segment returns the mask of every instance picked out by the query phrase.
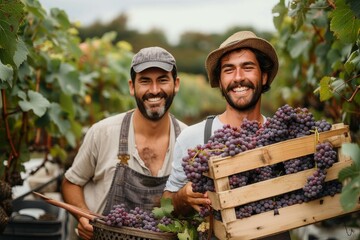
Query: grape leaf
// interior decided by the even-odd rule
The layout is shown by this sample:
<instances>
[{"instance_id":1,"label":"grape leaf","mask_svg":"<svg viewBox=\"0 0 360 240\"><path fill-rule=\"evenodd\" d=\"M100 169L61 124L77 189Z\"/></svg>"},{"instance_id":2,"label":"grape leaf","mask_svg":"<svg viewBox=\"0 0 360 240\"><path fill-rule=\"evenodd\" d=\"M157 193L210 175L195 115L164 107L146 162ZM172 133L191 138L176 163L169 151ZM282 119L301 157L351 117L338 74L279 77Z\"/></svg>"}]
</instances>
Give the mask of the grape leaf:
<instances>
[{"instance_id":1,"label":"grape leaf","mask_svg":"<svg viewBox=\"0 0 360 240\"><path fill-rule=\"evenodd\" d=\"M191 237L190 233L186 230L184 232L180 233L177 234L179 240L186 240L193 239L195 238Z\"/></svg>"},{"instance_id":2,"label":"grape leaf","mask_svg":"<svg viewBox=\"0 0 360 240\"><path fill-rule=\"evenodd\" d=\"M18 40L17 34L19 26L22 21L24 17L24 9L23 11L24 6L20 0L6 0L6 1L0 1L0 48L2 51L0 55L0 59L6 64L13 64L12 56L13 56L16 50L17 46L17 38Z\"/></svg>"},{"instance_id":3,"label":"grape leaf","mask_svg":"<svg viewBox=\"0 0 360 240\"><path fill-rule=\"evenodd\" d=\"M360 1L358 0L345 0L347 4L348 4L355 15L359 20L360 18Z\"/></svg>"},{"instance_id":4,"label":"grape leaf","mask_svg":"<svg viewBox=\"0 0 360 240\"><path fill-rule=\"evenodd\" d=\"M57 8L53 8L50 10L51 14L51 19L57 22L58 25L66 29L72 26L69 20L66 12L60 9Z\"/></svg>"},{"instance_id":5,"label":"grape leaf","mask_svg":"<svg viewBox=\"0 0 360 240\"><path fill-rule=\"evenodd\" d=\"M172 211L173 213L174 208L172 204L172 200L169 198L161 198L160 207L156 207L151 211L154 213L155 217L160 218L164 216L171 216Z\"/></svg>"},{"instance_id":6,"label":"grape leaf","mask_svg":"<svg viewBox=\"0 0 360 240\"><path fill-rule=\"evenodd\" d=\"M66 162L67 156L66 150L63 150L65 149L61 147L57 144L53 146L52 146L50 150L51 157L52 156L60 159L64 162Z\"/></svg>"},{"instance_id":7,"label":"grape leaf","mask_svg":"<svg viewBox=\"0 0 360 240\"><path fill-rule=\"evenodd\" d=\"M344 210L352 210L356 206L360 192L360 148L358 144L352 143L344 143L341 147L342 154L349 156L353 160L354 164L341 170L338 175L338 180L342 182L349 181L344 186L341 193L340 200L342 206Z\"/></svg>"},{"instance_id":8,"label":"grape leaf","mask_svg":"<svg viewBox=\"0 0 360 240\"><path fill-rule=\"evenodd\" d=\"M20 39L19 40L17 44L17 48L15 52L14 58L14 62L17 68L27 59L27 56L29 53L25 43Z\"/></svg>"},{"instance_id":9,"label":"grape leaf","mask_svg":"<svg viewBox=\"0 0 360 240\"><path fill-rule=\"evenodd\" d=\"M58 71L54 71L49 75L45 78L47 82L52 82L56 79L57 79L61 88L62 92L69 94L76 94L80 92L81 84L79 77L79 72L76 71L72 65L65 63L61 63L60 67Z\"/></svg>"},{"instance_id":10,"label":"grape leaf","mask_svg":"<svg viewBox=\"0 0 360 240\"><path fill-rule=\"evenodd\" d=\"M351 53L351 54L344 65L346 72L349 74L355 70L358 69L360 69L360 56L359 51L355 51Z\"/></svg>"},{"instance_id":11,"label":"grape leaf","mask_svg":"<svg viewBox=\"0 0 360 240\"><path fill-rule=\"evenodd\" d=\"M338 38L341 41L345 43L352 43L356 41L358 37L359 33L360 25L360 19L356 19L353 12L349 7L349 6L345 4L344 0L338 0L340 1L336 1L336 9L330 14L331 20L330 24L330 28Z\"/></svg>"},{"instance_id":12,"label":"grape leaf","mask_svg":"<svg viewBox=\"0 0 360 240\"><path fill-rule=\"evenodd\" d=\"M319 85L320 87L320 99L321 101L325 101L329 99L333 96L331 89L330 90L330 85L331 77L326 76L322 78Z\"/></svg>"},{"instance_id":13,"label":"grape leaf","mask_svg":"<svg viewBox=\"0 0 360 240\"><path fill-rule=\"evenodd\" d=\"M58 103L51 103L49 111L49 115L52 121L56 124L59 129L60 133L61 133L65 135L68 131L70 128L70 124L68 120L64 116L65 112L63 111Z\"/></svg>"},{"instance_id":14,"label":"grape leaf","mask_svg":"<svg viewBox=\"0 0 360 240\"><path fill-rule=\"evenodd\" d=\"M283 21L287 14L287 8L285 6L284 0L280 0L280 1L277 5L276 4L272 10L272 13L275 14L273 18L273 20L274 24L277 29L280 29L280 27Z\"/></svg>"},{"instance_id":15,"label":"grape leaf","mask_svg":"<svg viewBox=\"0 0 360 240\"><path fill-rule=\"evenodd\" d=\"M12 86L13 75L13 71L12 67L8 66L9 65L5 65L0 61L0 84L4 86L4 87L0 86L1 90L3 88L5 88L6 83L8 83L8 85Z\"/></svg>"},{"instance_id":16,"label":"grape leaf","mask_svg":"<svg viewBox=\"0 0 360 240\"><path fill-rule=\"evenodd\" d=\"M65 137L70 146L74 148L76 147L76 139L75 135L71 132L71 129L65 133Z\"/></svg>"},{"instance_id":17,"label":"grape leaf","mask_svg":"<svg viewBox=\"0 0 360 240\"><path fill-rule=\"evenodd\" d=\"M293 34L290 39L287 48L289 51L292 58L296 58L298 57L305 52L306 52L310 45L310 42L307 38L303 32L298 32L294 34Z\"/></svg>"},{"instance_id":18,"label":"grape leaf","mask_svg":"<svg viewBox=\"0 0 360 240\"><path fill-rule=\"evenodd\" d=\"M358 174L358 176L354 178L348 183L343 187L340 197L340 201L342 206L344 210L348 211L354 209L358 201L358 200L360 193L360 174Z\"/></svg>"},{"instance_id":19,"label":"grape leaf","mask_svg":"<svg viewBox=\"0 0 360 240\"><path fill-rule=\"evenodd\" d=\"M184 231L184 226L177 220L173 220L175 221L171 224L166 225L162 224L158 224L157 227L162 231L167 232L180 233Z\"/></svg>"},{"instance_id":20,"label":"grape leaf","mask_svg":"<svg viewBox=\"0 0 360 240\"><path fill-rule=\"evenodd\" d=\"M19 105L22 110L26 112L30 110L33 110L36 115L40 117L44 115L47 109L50 105L50 102L41 94L37 92L30 90L28 92L28 96L29 100L28 100L25 92L21 91L18 92L18 97L24 100L20 101L19 100Z\"/></svg>"},{"instance_id":21,"label":"grape leaf","mask_svg":"<svg viewBox=\"0 0 360 240\"><path fill-rule=\"evenodd\" d=\"M68 114L70 118L74 118L76 110L74 105L73 102L72 96L68 95L64 93L61 93L60 96L60 104L62 109Z\"/></svg>"},{"instance_id":22,"label":"grape leaf","mask_svg":"<svg viewBox=\"0 0 360 240\"><path fill-rule=\"evenodd\" d=\"M341 147L342 154L349 156L354 162L355 165L358 170L360 170L360 149L359 145L358 145L354 143L343 143Z\"/></svg>"},{"instance_id":23,"label":"grape leaf","mask_svg":"<svg viewBox=\"0 0 360 240\"><path fill-rule=\"evenodd\" d=\"M359 175L359 170L356 170L355 167L351 166L349 167L348 167L341 169L341 170L338 175L338 180L341 182L345 181L346 179L353 178Z\"/></svg>"}]
</instances>

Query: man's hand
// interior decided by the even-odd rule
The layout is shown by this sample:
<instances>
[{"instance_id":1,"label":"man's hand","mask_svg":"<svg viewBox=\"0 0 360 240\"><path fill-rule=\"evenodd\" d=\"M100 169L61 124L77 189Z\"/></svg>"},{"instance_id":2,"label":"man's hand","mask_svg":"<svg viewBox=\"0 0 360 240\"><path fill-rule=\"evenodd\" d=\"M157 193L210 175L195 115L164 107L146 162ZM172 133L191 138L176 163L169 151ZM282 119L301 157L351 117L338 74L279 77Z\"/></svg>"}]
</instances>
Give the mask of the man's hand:
<instances>
[{"instance_id":1,"label":"man's hand","mask_svg":"<svg viewBox=\"0 0 360 240\"><path fill-rule=\"evenodd\" d=\"M197 211L200 212L200 207L202 206L206 206L211 205L211 201L208 197L207 193L202 194L204 193L193 192L192 187L192 183L188 182L184 187L180 189L178 193L174 195L178 198L178 200L182 199L183 204L189 205Z\"/></svg>"},{"instance_id":2,"label":"man's hand","mask_svg":"<svg viewBox=\"0 0 360 240\"><path fill-rule=\"evenodd\" d=\"M78 234L81 239L88 240L92 239L93 235L93 226L89 223L89 219L82 217L80 217L78 223L77 227L78 231Z\"/></svg>"},{"instance_id":3,"label":"man's hand","mask_svg":"<svg viewBox=\"0 0 360 240\"><path fill-rule=\"evenodd\" d=\"M185 216L195 209L196 211L200 212L200 208L203 206L209 206L211 205L211 201L208 197L207 193L202 194L204 193L193 192L192 189L192 183L188 182L177 192L164 191L162 198L168 198L172 199L172 203L174 207L174 211L176 215L181 215Z\"/></svg>"}]
</instances>

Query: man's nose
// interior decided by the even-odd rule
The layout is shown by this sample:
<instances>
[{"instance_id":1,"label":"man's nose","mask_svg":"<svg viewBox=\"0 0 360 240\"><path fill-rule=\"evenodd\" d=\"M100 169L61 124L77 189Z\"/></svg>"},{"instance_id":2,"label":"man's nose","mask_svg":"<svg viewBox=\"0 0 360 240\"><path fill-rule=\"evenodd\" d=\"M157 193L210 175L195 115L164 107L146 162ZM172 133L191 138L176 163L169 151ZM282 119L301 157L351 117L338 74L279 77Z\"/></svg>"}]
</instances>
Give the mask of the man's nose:
<instances>
[{"instance_id":1,"label":"man's nose","mask_svg":"<svg viewBox=\"0 0 360 240\"><path fill-rule=\"evenodd\" d=\"M157 82L153 82L150 87L150 91L151 93L156 94L160 92L160 87L158 83Z\"/></svg>"},{"instance_id":2,"label":"man's nose","mask_svg":"<svg viewBox=\"0 0 360 240\"><path fill-rule=\"evenodd\" d=\"M236 68L235 75L235 79L238 80L242 80L244 76L243 72L241 68Z\"/></svg>"}]
</instances>

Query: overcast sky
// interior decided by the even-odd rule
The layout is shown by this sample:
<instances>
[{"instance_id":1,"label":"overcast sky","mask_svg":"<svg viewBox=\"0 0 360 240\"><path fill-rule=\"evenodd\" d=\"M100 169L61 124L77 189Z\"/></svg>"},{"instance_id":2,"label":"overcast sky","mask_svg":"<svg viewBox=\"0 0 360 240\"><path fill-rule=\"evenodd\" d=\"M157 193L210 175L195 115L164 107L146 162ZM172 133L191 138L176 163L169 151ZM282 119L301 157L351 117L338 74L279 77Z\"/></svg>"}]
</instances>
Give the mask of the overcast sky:
<instances>
[{"instance_id":1,"label":"overcast sky","mask_svg":"<svg viewBox=\"0 0 360 240\"><path fill-rule=\"evenodd\" d=\"M155 27L163 30L170 42L176 43L181 33L189 30L209 33L220 33L234 26L252 26L257 29L275 31L273 20L272 8L281 0L175 0L103 0L99 1L79 0L38 0L46 10L55 7L65 10L71 21L79 21L83 25L87 25L97 20L104 22L108 22L121 13L126 13L128 16L128 27L143 32L145 32Z\"/></svg>"}]
</instances>

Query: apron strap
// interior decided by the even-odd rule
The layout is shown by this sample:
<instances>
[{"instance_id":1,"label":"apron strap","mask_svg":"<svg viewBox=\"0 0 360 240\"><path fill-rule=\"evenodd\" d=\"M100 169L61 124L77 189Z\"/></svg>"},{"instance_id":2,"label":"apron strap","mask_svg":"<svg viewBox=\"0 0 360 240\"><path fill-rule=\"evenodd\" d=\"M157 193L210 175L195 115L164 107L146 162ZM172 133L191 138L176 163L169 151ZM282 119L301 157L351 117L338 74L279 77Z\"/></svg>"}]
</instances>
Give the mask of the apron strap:
<instances>
[{"instance_id":1,"label":"apron strap","mask_svg":"<svg viewBox=\"0 0 360 240\"><path fill-rule=\"evenodd\" d=\"M127 112L123 120L121 127L119 141L118 156L118 160L119 158L120 162L126 165L130 157L128 153L128 137L130 122L132 114L135 111L133 110Z\"/></svg>"},{"instance_id":2,"label":"apron strap","mask_svg":"<svg viewBox=\"0 0 360 240\"><path fill-rule=\"evenodd\" d=\"M180 125L179 124L174 115L170 114L171 119L175 130L175 138L177 138L181 131Z\"/></svg>"},{"instance_id":3,"label":"apron strap","mask_svg":"<svg viewBox=\"0 0 360 240\"><path fill-rule=\"evenodd\" d=\"M127 163L130 158L130 156L128 152L128 138L130 122L132 114L135 111L133 110L129 111L128 111L124 117L121 127L119 141L118 158L122 164L128 165L127 164ZM176 139L179 134L180 134L181 130L180 126L174 115L170 114L171 119L173 126L175 130L175 135Z\"/></svg>"},{"instance_id":4,"label":"apron strap","mask_svg":"<svg viewBox=\"0 0 360 240\"><path fill-rule=\"evenodd\" d=\"M204 144L206 144L210 138L211 136L212 128L212 124L215 117L215 115L211 115L207 117L205 125L204 134Z\"/></svg>"}]
</instances>

